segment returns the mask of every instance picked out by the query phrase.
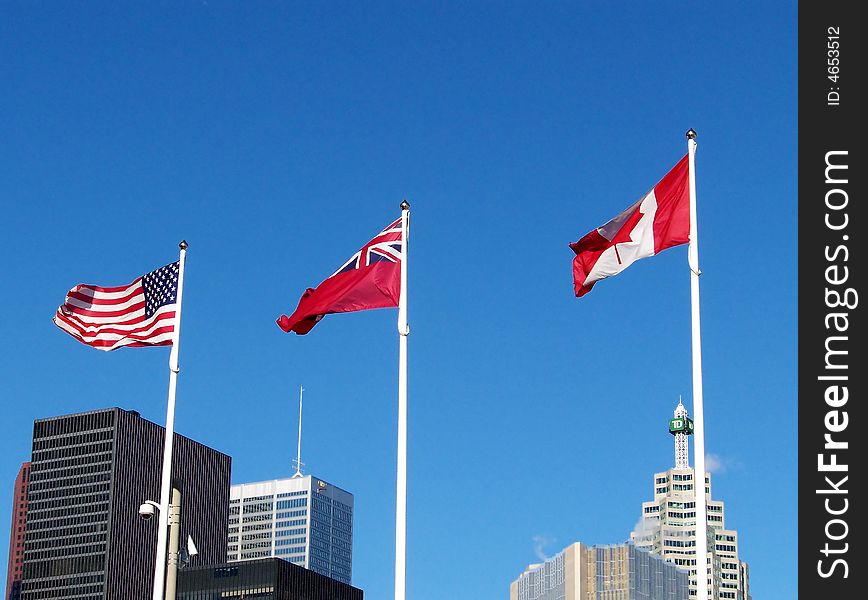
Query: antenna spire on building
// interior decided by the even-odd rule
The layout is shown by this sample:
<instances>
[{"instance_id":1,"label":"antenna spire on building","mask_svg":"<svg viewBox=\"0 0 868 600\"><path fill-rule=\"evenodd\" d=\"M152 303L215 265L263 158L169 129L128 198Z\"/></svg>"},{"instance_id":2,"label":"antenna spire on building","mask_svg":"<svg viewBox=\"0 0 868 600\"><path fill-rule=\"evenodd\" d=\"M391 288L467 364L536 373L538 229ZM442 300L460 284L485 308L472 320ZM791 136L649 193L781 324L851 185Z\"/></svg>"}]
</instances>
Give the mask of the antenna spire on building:
<instances>
[{"instance_id":1,"label":"antenna spire on building","mask_svg":"<svg viewBox=\"0 0 868 600\"><path fill-rule=\"evenodd\" d=\"M298 434L297 457L294 461L296 471L293 477L303 477L302 468L304 464L301 460L301 446L302 424L302 417L303 395L304 388L300 385L299 402Z\"/></svg>"},{"instance_id":2,"label":"antenna spire on building","mask_svg":"<svg viewBox=\"0 0 868 600\"><path fill-rule=\"evenodd\" d=\"M681 395L679 395L679 402L674 411L674 417L669 422L669 431L675 438L675 469L685 469L689 468L689 453L688 436L693 434L693 421L689 418L688 413L682 402Z\"/></svg>"}]
</instances>

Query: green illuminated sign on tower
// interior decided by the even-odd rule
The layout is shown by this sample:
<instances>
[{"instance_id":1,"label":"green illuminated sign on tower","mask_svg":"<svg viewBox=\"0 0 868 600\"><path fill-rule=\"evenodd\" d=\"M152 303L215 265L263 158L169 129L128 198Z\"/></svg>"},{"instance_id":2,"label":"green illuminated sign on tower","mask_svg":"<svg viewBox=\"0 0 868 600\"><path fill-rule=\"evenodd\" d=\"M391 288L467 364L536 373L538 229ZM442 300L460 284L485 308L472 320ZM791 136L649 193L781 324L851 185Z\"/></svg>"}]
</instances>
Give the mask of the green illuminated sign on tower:
<instances>
[{"instance_id":1,"label":"green illuminated sign on tower","mask_svg":"<svg viewBox=\"0 0 868 600\"><path fill-rule=\"evenodd\" d=\"M672 435L676 435L680 433L691 435L693 432L693 421L688 417L677 417L669 420L669 431Z\"/></svg>"}]
</instances>

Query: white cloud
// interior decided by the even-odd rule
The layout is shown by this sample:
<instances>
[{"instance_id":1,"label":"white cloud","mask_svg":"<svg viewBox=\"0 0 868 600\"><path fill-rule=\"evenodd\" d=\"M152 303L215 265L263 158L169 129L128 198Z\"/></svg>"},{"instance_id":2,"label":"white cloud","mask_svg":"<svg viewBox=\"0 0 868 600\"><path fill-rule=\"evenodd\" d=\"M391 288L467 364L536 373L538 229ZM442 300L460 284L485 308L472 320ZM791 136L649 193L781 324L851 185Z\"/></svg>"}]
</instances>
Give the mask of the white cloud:
<instances>
[{"instance_id":1,"label":"white cloud","mask_svg":"<svg viewBox=\"0 0 868 600\"><path fill-rule=\"evenodd\" d=\"M724 472L726 469L728 461L713 453L708 453L706 456L706 462L705 467L708 472L715 474Z\"/></svg>"},{"instance_id":2,"label":"white cloud","mask_svg":"<svg viewBox=\"0 0 868 600\"><path fill-rule=\"evenodd\" d=\"M533 547L535 556L541 561L545 561L549 558L545 550L546 547L551 545L556 541L553 537L542 535L534 535L532 538Z\"/></svg>"},{"instance_id":3,"label":"white cloud","mask_svg":"<svg viewBox=\"0 0 868 600\"><path fill-rule=\"evenodd\" d=\"M646 519L641 516L635 525L632 532L634 536L641 538L642 536L655 530L654 523L652 523L650 519Z\"/></svg>"}]
</instances>

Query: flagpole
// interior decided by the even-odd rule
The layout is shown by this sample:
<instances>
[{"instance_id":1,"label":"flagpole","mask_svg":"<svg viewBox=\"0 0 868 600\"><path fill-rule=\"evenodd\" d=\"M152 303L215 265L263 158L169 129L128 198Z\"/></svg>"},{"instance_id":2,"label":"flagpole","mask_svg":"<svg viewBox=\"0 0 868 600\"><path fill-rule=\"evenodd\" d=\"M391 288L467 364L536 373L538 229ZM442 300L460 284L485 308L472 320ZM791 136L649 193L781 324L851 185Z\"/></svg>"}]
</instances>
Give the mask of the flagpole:
<instances>
[{"instance_id":1,"label":"flagpole","mask_svg":"<svg viewBox=\"0 0 868 600\"><path fill-rule=\"evenodd\" d=\"M169 360L169 383L162 469L160 509L159 514L157 548L154 573L153 600L163 600L165 589L167 537L170 497L172 487L171 474L174 427L175 402L177 377L179 371L178 360L182 299L186 250L188 246L187 241L182 241L179 245L180 250L176 306L175 323Z\"/></svg>"},{"instance_id":2,"label":"flagpole","mask_svg":"<svg viewBox=\"0 0 868 600\"><path fill-rule=\"evenodd\" d=\"M296 467L296 472L292 477L302 477L301 448L302 422L303 387L300 385L299 402L298 436Z\"/></svg>"},{"instance_id":3,"label":"flagpole","mask_svg":"<svg viewBox=\"0 0 868 600\"><path fill-rule=\"evenodd\" d=\"M405 199L401 204L402 215L401 220L403 249L400 270L400 291L398 311L399 356L397 468L396 519L395 589L395 600L404 600L406 589L406 515L407 481L406 455L407 439L407 339L410 331L407 322L407 275L408 253L409 204Z\"/></svg>"},{"instance_id":4,"label":"flagpole","mask_svg":"<svg viewBox=\"0 0 868 600\"><path fill-rule=\"evenodd\" d=\"M695 168L696 132L691 128L686 134L688 140L690 216L690 238L688 250L688 258L691 275L692 366L695 467L693 481L695 495L696 523L695 527L696 553L697 600L707 600L708 596L707 537L707 528L705 480L704 419L702 385L699 286L698 235L696 206Z\"/></svg>"}]
</instances>

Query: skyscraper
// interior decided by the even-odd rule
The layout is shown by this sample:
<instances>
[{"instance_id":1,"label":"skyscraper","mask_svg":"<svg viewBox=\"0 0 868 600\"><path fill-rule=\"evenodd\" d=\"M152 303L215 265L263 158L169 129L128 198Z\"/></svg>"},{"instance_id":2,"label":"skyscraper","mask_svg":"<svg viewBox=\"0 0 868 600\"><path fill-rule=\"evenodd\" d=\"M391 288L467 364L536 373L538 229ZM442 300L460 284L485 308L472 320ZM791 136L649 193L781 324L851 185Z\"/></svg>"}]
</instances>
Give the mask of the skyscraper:
<instances>
[{"instance_id":1,"label":"skyscraper","mask_svg":"<svg viewBox=\"0 0 868 600\"><path fill-rule=\"evenodd\" d=\"M352 572L353 495L316 477L298 474L294 477L231 486L229 509L229 549L227 557L230 562L265 557L279 557L347 584L351 584Z\"/></svg>"},{"instance_id":2,"label":"skyscraper","mask_svg":"<svg viewBox=\"0 0 868 600\"><path fill-rule=\"evenodd\" d=\"M659 557L638 549L631 543L588 547L578 541L542 563L530 565L510 586L510 600L688 600L688 584L687 571L677 567Z\"/></svg>"},{"instance_id":3,"label":"skyscraper","mask_svg":"<svg viewBox=\"0 0 868 600\"><path fill-rule=\"evenodd\" d=\"M22 572L24 544L24 532L27 507L27 491L31 462L24 462L21 467L15 481L13 495L13 506L10 533L10 543L8 559L7 581L4 600L17 600L20 596L20 584Z\"/></svg>"},{"instance_id":4,"label":"skyscraper","mask_svg":"<svg viewBox=\"0 0 868 600\"><path fill-rule=\"evenodd\" d=\"M669 424L669 431L674 436L675 454L675 467L664 472L654 474L654 500L642 503L642 517L636 531L632 532L631 538L637 546L682 567L690 569L690 595L696 595L696 539L695 530L696 518L693 470L689 465L688 438L693 432L693 426L686 409L680 401ZM709 598L716 600L750 600L748 565L738 558L738 532L725 528L724 502L711 500L711 475L705 474L705 489L707 508L707 537L709 585Z\"/></svg>"},{"instance_id":5,"label":"skyscraper","mask_svg":"<svg viewBox=\"0 0 868 600\"><path fill-rule=\"evenodd\" d=\"M159 499L164 428L141 417L137 412L113 408L35 421L24 546L22 600L125 600L151 597L157 538L157 519L140 520L137 509L144 500ZM228 497L231 457L175 433L172 467L173 484L181 491L181 540L191 535L200 553L194 557L196 564L220 563L226 553Z\"/></svg>"}]
</instances>

